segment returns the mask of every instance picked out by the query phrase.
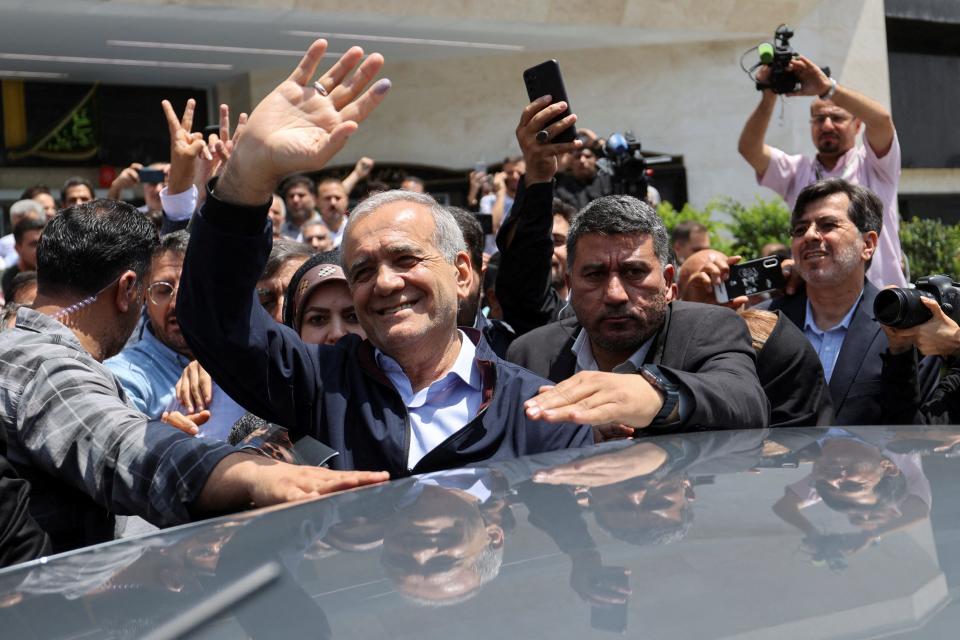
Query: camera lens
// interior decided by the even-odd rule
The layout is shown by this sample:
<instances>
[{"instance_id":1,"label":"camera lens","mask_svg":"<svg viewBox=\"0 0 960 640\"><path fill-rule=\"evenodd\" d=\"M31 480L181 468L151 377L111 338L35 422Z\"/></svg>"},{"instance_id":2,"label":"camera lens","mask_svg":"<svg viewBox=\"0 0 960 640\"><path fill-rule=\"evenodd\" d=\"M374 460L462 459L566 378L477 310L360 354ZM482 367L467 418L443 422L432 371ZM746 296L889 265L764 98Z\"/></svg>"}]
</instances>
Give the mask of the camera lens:
<instances>
[{"instance_id":1,"label":"camera lens","mask_svg":"<svg viewBox=\"0 0 960 640\"><path fill-rule=\"evenodd\" d=\"M924 323L932 317L931 312L921 303L921 298L926 297L936 299L931 294L917 289L890 288L882 290L876 297L874 303L874 315L880 323L897 328L908 328Z\"/></svg>"}]
</instances>

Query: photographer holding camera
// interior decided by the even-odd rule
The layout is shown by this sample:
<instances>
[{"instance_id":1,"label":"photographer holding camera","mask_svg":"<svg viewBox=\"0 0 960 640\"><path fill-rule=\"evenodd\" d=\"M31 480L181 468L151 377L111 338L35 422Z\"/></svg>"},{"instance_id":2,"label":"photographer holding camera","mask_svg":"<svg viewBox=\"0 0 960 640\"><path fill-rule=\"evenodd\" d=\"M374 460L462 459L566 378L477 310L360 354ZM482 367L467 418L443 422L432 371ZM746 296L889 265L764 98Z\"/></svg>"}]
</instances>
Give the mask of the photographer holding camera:
<instances>
[{"instance_id":1,"label":"photographer holding camera","mask_svg":"<svg viewBox=\"0 0 960 640\"><path fill-rule=\"evenodd\" d=\"M802 188L822 179L840 178L869 189L883 201L883 221L875 255L866 276L877 286L893 285L904 286L906 282L900 263L901 252L898 231L897 192L900 170L900 149L890 112L876 101L838 83L813 62L801 55L795 55L786 66L786 71L794 76L798 84L787 96L816 96L811 105L811 136L818 153L814 157L788 154L764 142L779 91L790 91L781 83L771 82L773 65L762 65L756 75L758 88L763 87L760 103L747 120L739 140L738 151L755 170L759 184L773 190L783 197L792 209ZM859 147L855 141L861 124L865 125L865 142Z\"/></svg>"},{"instance_id":2,"label":"photographer holding camera","mask_svg":"<svg viewBox=\"0 0 960 640\"><path fill-rule=\"evenodd\" d=\"M904 290L891 288L881 292L875 310L888 342L888 350L883 355L882 381L887 389L883 396L882 408L888 424L952 424L960 420L960 346L960 326L955 319L957 310L949 297L956 294L956 285L944 275L919 279L917 289ZM920 355L943 356L950 368L924 402L922 372L918 377L918 359ZM910 316L929 315L929 319L917 324L915 320L887 317L880 305L885 296L892 301L894 293L902 300L905 295L916 299L896 307L912 307ZM938 293L926 291L927 295L916 295L917 290L936 288ZM942 306L946 301L950 314Z\"/></svg>"}]
</instances>

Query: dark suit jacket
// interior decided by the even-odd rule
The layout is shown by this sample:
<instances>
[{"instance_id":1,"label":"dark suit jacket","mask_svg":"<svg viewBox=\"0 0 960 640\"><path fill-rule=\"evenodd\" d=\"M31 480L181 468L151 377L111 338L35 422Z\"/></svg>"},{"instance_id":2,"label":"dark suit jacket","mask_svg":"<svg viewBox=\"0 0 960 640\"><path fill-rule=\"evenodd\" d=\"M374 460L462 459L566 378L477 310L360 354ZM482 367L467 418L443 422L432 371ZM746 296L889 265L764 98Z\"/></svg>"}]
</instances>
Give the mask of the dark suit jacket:
<instances>
[{"instance_id":1,"label":"dark suit jacket","mask_svg":"<svg viewBox=\"0 0 960 640\"><path fill-rule=\"evenodd\" d=\"M873 317L873 304L879 289L866 280L863 294L852 319L834 368L829 387L834 409L834 422L837 426L884 424L880 401L884 391L881 377L882 361L879 355L887 351L888 341L879 324ZM802 330L804 325L807 299L804 290L793 295L773 300L769 306L770 310L779 310Z\"/></svg>"},{"instance_id":2,"label":"dark suit jacket","mask_svg":"<svg viewBox=\"0 0 960 640\"><path fill-rule=\"evenodd\" d=\"M645 363L657 365L685 390L685 399L693 403L681 427L732 428L767 427L769 420L769 405L756 373L755 354L746 325L733 311L719 306L677 301L670 304L664 323L647 355ZM507 359L555 382L560 382L572 376L576 368L576 358L571 350L580 328L576 318L567 318L532 331L514 341L507 353Z\"/></svg>"}]
</instances>

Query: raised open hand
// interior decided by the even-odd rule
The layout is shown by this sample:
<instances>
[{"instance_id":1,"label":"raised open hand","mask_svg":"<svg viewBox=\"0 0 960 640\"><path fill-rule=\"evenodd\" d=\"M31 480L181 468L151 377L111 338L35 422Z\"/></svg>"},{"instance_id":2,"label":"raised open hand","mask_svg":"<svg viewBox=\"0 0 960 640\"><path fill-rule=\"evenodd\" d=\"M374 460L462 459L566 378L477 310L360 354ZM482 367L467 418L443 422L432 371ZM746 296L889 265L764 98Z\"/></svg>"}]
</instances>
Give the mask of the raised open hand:
<instances>
[{"instance_id":1,"label":"raised open hand","mask_svg":"<svg viewBox=\"0 0 960 640\"><path fill-rule=\"evenodd\" d=\"M238 140L217 189L219 197L236 204L261 204L267 201L280 179L291 173L320 170L340 150L361 123L382 100L390 86L389 80L383 79L363 91L384 64L383 57L375 52L362 61L363 49L352 46L317 82L312 79L327 47L326 40L316 40L291 75L260 102L250 115L242 137Z\"/></svg>"}]
</instances>

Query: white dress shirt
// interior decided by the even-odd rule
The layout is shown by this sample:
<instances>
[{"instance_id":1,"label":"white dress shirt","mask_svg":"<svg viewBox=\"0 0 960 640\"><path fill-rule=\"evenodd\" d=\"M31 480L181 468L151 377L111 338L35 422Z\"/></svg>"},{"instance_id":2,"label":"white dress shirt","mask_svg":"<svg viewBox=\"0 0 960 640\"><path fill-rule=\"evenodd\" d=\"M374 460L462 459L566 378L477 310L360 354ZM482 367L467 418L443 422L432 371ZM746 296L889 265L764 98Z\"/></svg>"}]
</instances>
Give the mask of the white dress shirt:
<instances>
[{"instance_id":1,"label":"white dress shirt","mask_svg":"<svg viewBox=\"0 0 960 640\"><path fill-rule=\"evenodd\" d=\"M482 401L482 381L480 371L476 363L476 348L472 341L462 332L458 332L461 340L460 352L452 368L442 377L421 390L414 392L410 381L399 364L394 359L378 350L376 356L379 366L397 390L408 410L411 430L408 452L408 468L412 470L424 456L466 425L478 414Z\"/></svg>"}]
</instances>

